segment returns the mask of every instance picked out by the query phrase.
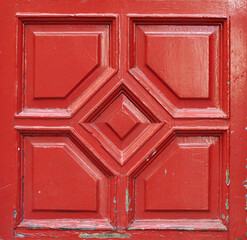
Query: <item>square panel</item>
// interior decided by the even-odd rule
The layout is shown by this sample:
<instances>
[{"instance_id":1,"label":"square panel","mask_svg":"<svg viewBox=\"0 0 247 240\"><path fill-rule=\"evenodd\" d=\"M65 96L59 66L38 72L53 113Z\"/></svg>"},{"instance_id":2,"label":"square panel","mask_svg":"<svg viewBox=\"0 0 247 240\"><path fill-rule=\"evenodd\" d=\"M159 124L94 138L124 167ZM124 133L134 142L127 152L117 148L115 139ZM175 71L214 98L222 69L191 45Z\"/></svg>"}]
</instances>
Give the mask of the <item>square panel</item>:
<instances>
[{"instance_id":1,"label":"square panel","mask_svg":"<svg viewBox=\"0 0 247 240\"><path fill-rule=\"evenodd\" d=\"M73 18L53 17L49 18L31 17L21 17L19 23L19 59L18 63L21 70L19 74L19 83L22 89L18 96L19 116L34 116L38 117L41 115L50 116L51 114L59 116L68 116L74 113L74 105L82 104L95 93L93 91L101 86L117 71L116 52L116 16L98 15L85 16L78 18Z\"/></svg>"},{"instance_id":2,"label":"square panel","mask_svg":"<svg viewBox=\"0 0 247 240\"><path fill-rule=\"evenodd\" d=\"M167 16L148 17L139 15L140 16L130 16L130 31L129 71L145 88L149 89L151 94L160 101L164 108L173 116L177 118L186 117L207 117L226 118L228 115L228 76L228 37L226 19L216 18L186 18L180 19Z\"/></svg>"},{"instance_id":3,"label":"square panel","mask_svg":"<svg viewBox=\"0 0 247 240\"><path fill-rule=\"evenodd\" d=\"M186 229L190 228L197 229L202 229L207 226L208 229L226 230L225 221L225 217L228 210L222 202L229 200L225 192L228 185L225 182L225 177L222 173L226 171L226 155L223 135L207 135L197 132L197 134L189 133L185 134L178 132L173 133L164 140L164 142L155 148L155 152L151 153L140 166L132 171L129 190L131 200L134 196L135 201L130 203L129 208L134 210L130 214L130 229Z\"/></svg>"},{"instance_id":4,"label":"square panel","mask_svg":"<svg viewBox=\"0 0 247 240\"><path fill-rule=\"evenodd\" d=\"M70 140L66 137L58 137L48 136L37 137L25 137L24 142L24 187L24 219L58 219L63 218L76 219L105 220L109 218L108 203L109 198L108 193L110 190L110 181L108 177L104 172L91 162L90 158L84 153Z\"/></svg>"}]
</instances>

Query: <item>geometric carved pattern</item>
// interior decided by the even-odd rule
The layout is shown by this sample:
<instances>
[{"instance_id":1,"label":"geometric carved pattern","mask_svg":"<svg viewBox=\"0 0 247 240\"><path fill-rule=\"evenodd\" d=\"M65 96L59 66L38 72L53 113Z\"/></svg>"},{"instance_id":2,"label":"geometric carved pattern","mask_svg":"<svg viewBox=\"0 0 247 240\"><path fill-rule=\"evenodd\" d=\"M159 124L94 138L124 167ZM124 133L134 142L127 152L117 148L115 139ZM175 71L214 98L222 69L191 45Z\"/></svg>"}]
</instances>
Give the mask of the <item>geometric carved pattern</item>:
<instances>
[{"instance_id":1,"label":"geometric carved pattern","mask_svg":"<svg viewBox=\"0 0 247 240\"><path fill-rule=\"evenodd\" d=\"M202 21L197 19L192 23L187 23L179 20L175 23L161 17L147 19L135 16L130 18L131 25L129 62L130 60L129 72L146 88L151 89L151 94L160 101L166 110L170 112L172 116L179 117L209 117L207 116L225 117L228 111L227 92L227 85L224 77L228 78L227 71L228 68L226 62L220 62L227 51L227 40L225 36L226 29L222 20L216 20L206 21Z\"/></svg>"},{"instance_id":2,"label":"geometric carved pattern","mask_svg":"<svg viewBox=\"0 0 247 240\"><path fill-rule=\"evenodd\" d=\"M132 176L135 180L135 217L141 221L152 218L157 218L161 221L172 218L186 219L201 218L199 219L214 218L218 213L218 204L220 197L218 189L220 187L219 182L220 177L219 164L220 161L219 156L220 146L218 137L189 135L174 136L172 141L165 147L160 148L154 156L149 159L148 167L145 167Z\"/></svg>"},{"instance_id":3,"label":"geometric carved pattern","mask_svg":"<svg viewBox=\"0 0 247 240\"><path fill-rule=\"evenodd\" d=\"M227 43L225 19L209 18L185 18L181 19L158 16L149 17L137 16L130 17L127 32L118 34L118 16L97 15L93 16L61 18L56 16L47 19L23 17L21 39L24 50L21 85L25 91L20 104L16 123L24 136L24 205L23 209L25 219L47 219L55 222L62 218L71 218L90 227L92 219L97 229L110 227L151 229L164 228L173 229L176 225L180 230L193 225L196 218L201 220L196 229L208 229L225 230L226 220L220 219L221 213L228 213L224 206L219 209L219 203L225 202L226 186L222 186L222 172L226 167L226 162L221 134L226 128L221 120L213 127L214 122L205 120L204 131L200 127L202 122L186 118L221 118L227 116L227 65L222 59L227 59ZM121 36L128 36L129 44L123 44ZM207 225L200 224L204 221L213 221Z\"/></svg>"},{"instance_id":4,"label":"geometric carved pattern","mask_svg":"<svg viewBox=\"0 0 247 240\"><path fill-rule=\"evenodd\" d=\"M103 104L98 107L98 111L95 112L85 120L80 121L80 124L95 136L120 165L124 165L137 149L139 147L153 135L162 125L158 119L153 115L151 111L138 103L128 94L123 85L118 91L119 92L112 94L115 96L108 105ZM145 111L141 110L145 108ZM148 112L148 115L145 113Z\"/></svg>"},{"instance_id":5,"label":"geometric carved pattern","mask_svg":"<svg viewBox=\"0 0 247 240\"><path fill-rule=\"evenodd\" d=\"M67 109L69 113L73 112L74 106L86 100L94 93L89 89L97 89L113 75L116 70L115 53L113 50L116 40L114 35L115 27L115 17L100 16L95 23L95 17L86 18L84 17L76 19L64 19L58 18L45 22L40 22L39 19L34 19L34 24L29 24L29 21L23 25L23 36L24 56L23 56L25 67L23 70L24 79L21 79L25 93L21 103L25 109L24 114L33 113L28 109L37 108L46 113L43 109L50 109L49 111L57 112L51 109ZM87 98L82 93L87 93Z\"/></svg>"}]
</instances>

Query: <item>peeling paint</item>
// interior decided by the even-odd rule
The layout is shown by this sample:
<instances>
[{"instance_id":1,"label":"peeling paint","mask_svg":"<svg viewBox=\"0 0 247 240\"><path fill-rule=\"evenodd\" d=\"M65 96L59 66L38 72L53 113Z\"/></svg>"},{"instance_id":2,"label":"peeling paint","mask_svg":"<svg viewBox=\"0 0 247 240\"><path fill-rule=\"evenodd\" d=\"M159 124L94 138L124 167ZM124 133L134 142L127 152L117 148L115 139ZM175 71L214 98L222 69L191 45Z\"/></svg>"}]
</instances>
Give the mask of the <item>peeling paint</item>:
<instances>
[{"instance_id":1,"label":"peeling paint","mask_svg":"<svg viewBox=\"0 0 247 240\"><path fill-rule=\"evenodd\" d=\"M171 229L176 230L183 230L192 231L196 231L196 229L191 227L171 227ZM163 228L158 228L161 229Z\"/></svg>"},{"instance_id":2,"label":"peeling paint","mask_svg":"<svg viewBox=\"0 0 247 240\"><path fill-rule=\"evenodd\" d=\"M130 234L118 233L95 233L91 234L85 233L81 233L77 236L80 238L90 239L91 238L105 239L114 238L130 238L131 236Z\"/></svg>"},{"instance_id":3,"label":"peeling paint","mask_svg":"<svg viewBox=\"0 0 247 240\"><path fill-rule=\"evenodd\" d=\"M226 183L229 187L230 181L230 170L228 169L226 169Z\"/></svg>"},{"instance_id":4,"label":"peeling paint","mask_svg":"<svg viewBox=\"0 0 247 240\"><path fill-rule=\"evenodd\" d=\"M125 209L127 213L129 210L129 191L130 190L126 189L126 197L125 201L126 199L125 204Z\"/></svg>"}]
</instances>

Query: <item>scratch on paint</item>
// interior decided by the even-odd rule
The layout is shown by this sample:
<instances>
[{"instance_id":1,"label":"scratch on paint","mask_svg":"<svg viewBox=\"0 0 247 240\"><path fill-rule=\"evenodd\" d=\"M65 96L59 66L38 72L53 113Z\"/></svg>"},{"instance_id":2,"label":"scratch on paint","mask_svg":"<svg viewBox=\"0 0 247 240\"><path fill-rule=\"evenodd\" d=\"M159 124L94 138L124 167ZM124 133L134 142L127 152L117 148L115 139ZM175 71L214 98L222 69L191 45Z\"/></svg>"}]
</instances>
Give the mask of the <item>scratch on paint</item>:
<instances>
[{"instance_id":1,"label":"scratch on paint","mask_svg":"<svg viewBox=\"0 0 247 240\"><path fill-rule=\"evenodd\" d=\"M126 196L125 207L127 213L129 210L129 191L130 190L126 189Z\"/></svg>"},{"instance_id":2,"label":"scratch on paint","mask_svg":"<svg viewBox=\"0 0 247 240\"><path fill-rule=\"evenodd\" d=\"M11 186L11 184L7 184L9 185L6 185L0 188L0 190L6 189L7 188Z\"/></svg>"},{"instance_id":3,"label":"scratch on paint","mask_svg":"<svg viewBox=\"0 0 247 240\"><path fill-rule=\"evenodd\" d=\"M78 237L81 238L87 239L92 238L104 239L115 238L130 238L131 236L130 234L116 233L95 233L91 234L85 233L80 233Z\"/></svg>"},{"instance_id":4,"label":"scratch on paint","mask_svg":"<svg viewBox=\"0 0 247 240\"><path fill-rule=\"evenodd\" d=\"M229 187L230 181L230 173L229 169L226 169L226 183Z\"/></svg>"}]
</instances>

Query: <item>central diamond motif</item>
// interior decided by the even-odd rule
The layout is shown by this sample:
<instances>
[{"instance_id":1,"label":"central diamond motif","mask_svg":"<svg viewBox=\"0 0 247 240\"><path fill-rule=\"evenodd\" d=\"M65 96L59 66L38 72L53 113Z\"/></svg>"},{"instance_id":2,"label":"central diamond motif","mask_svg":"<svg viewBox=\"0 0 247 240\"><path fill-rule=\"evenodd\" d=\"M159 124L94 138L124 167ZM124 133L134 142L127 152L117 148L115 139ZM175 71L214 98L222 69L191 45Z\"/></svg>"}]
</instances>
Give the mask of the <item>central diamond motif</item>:
<instances>
[{"instance_id":1,"label":"central diamond motif","mask_svg":"<svg viewBox=\"0 0 247 240\"><path fill-rule=\"evenodd\" d=\"M134 98L122 89L111 101L96 107L97 111L93 112L85 121L81 121L79 124L90 132L100 141L102 145L120 165L124 165L135 152L158 130L163 124L140 102L135 101Z\"/></svg>"},{"instance_id":2,"label":"central diamond motif","mask_svg":"<svg viewBox=\"0 0 247 240\"><path fill-rule=\"evenodd\" d=\"M137 125L137 120L136 122L135 116L130 117L131 112L129 113L128 114L127 109L125 110L123 105L121 109L110 119L108 123L109 125L118 136L122 139L124 139L128 133L130 133L133 128Z\"/></svg>"}]
</instances>

